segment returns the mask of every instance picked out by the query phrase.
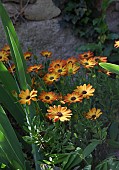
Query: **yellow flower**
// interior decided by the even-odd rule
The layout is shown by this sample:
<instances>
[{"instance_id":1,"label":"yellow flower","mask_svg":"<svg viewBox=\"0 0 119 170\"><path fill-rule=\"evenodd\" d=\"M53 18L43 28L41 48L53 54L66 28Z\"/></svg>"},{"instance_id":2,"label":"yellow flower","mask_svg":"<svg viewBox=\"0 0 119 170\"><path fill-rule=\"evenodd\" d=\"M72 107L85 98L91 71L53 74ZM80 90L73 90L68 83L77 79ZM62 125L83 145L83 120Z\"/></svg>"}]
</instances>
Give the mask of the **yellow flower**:
<instances>
[{"instance_id":1,"label":"yellow flower","mask_svg":"<svg viewBox=\"0 0 119 170\"><path fill-rule=\"evenodd\" d=\"M37 95L37 91L36 91L33 89L30 93L29 89L28 89L24 91L22 90L20 94L19 93L19 97L22 98L18 101L22 104L24 104L28 103L29 106L31 104L31 100L36 101L37 101L36 97Z\"/></svg>"},{"instance_id":2,"label":"yellow flower","mask_svg":"<svg viewBox=\"0 0 119 170\"><path fill-rule=\"evenodd\" d=\"M94 58L90 58L88 59L83 59L79 60L80 64L81 64L86 68L93 68L97 63Z\"/></svg>"},{"instance_id":3,"label":"yellow flower","mask_svg":"<svg viewBox=\"0 0 119 170\"><path fill-rule=\"evenodd\" d=\"M89 110L89 112L84 114L84 115L87 119L96 120L102 113L100 109L93 108Z\"/></svg>"},{"instance_id":4,"label":"yellow flower","mask_svg":"<svg viewBox=\"0 0 119 170\"><path fill-rule=\"evenodd\" d=\"M94 59L97 63L97 64L101 62L107 62L107 57L97 56L95 56Z\"/></svg>"},{"instance_id":5,"label":"yellow flower","mask_svg":"<svg viewBox=\"0 0 119 170\"><path fill-rule=\"evenodd\" d=\"M57 100L58 97L57 96L54 92L47 92L43 91L43 93L42 91L38 98L43 102L46 103L50 103L51 105L53 101Z\"/></svg>"},{"instance_id":6,"label":"yellow flower","mask_svg":"<svg viewBox=\"0 0 119 170\"><path fill-rule=\"evenodd\" d=\"M27 52L24 53L24 59L29 60L31 58L32 54L32 53L27 51Z\"/></svg>"},{"instance_id":7,"label":"yellow flower","mask_svg":"<svg viewBox=\"0 0 119 170\"><path fill-rule=\"evenodd\" d=\"M114 47L117 48L119 48L119 40L117 41L115 41Z\"/></svg>"},{"instance_id":8,"label":"yellow flower","mask_svg":"<svg viewBox=\"0 0 119 170\"><path fill-rule=\"evenodd\" d=\"M88 59L94 56L93 52L87 51L89 52L85 52L81 54L79 54L79 59Z\"/></svg>"},{"instance_id":9,"label":"yellow flower","mask_svg":"<svg viewBox=\"0 0 119 170\"><path fill-rule=\"evenodd\" d=\"M68 94L65 96L64 97L64 102L71 104L71 103L82 102L82 95L78 95L80 94L76 92L71 93L73 94Z\"/></svg>"},{"instance_id":10,"label":"yellow flower","mask_svg":"<svg viewBox=\"0 0 119 170\"><path fill-rule=\"evenodd\" d=\"M57 73L51 72L53 73L48 73L43 77L43 81L44 80L46 84L50 85L51 84L55 81L58 81L60 77L61 76Z\"/></svg>"},{"instance_id":11,"label":"yellow flower","mask_svg":"<svg viewBox=\"0 0 119 170\"><path fill-rule=\"evenodd\" d=\"M57 66L61 66L62 67L66 65L66 60L56 59L58 60L55 60L50 63L48 71L50 72L54 72L53 71Z\"/></svg>"},{"instance_id":12,"label":"yellow flower","mask_svg":"<svg viewBox=\"0 0 119 170\"><path fill-rule=\"evenodd\" d=\"M77 86L77 88L73 91L76 92L77 92L82 95L83 98L85 98L89 99L90 96L93 96L93 94L95 90L96 89L92 88L92 85L88 84L87 87L85 83L84 85Z\"/></svg>"},{"instance_id":13,"label":"yellow flower","mask_svg":"<svg viewBox=\"0 0 119 170\"><path fill-rule=\"evenodd\" d=\"M40 65L29 66L27 69L28 74L30 72L34 72L38 73L39 70L43 68L42 64L38 64Z\"/></svg>"},{"instance_id":14,"label":"yellow flower","mask_svg":"<svg viewBox=\"0 0 119 170\"><path fill-rule=\"evenodd\" d=\"M69 63L66 65L66 66L68 74L76 74L76 73L80 68L81 67L75 64Z\"/></svg>"},{"instance_id":15,"label":"yellow flower","mask_svg":"<svg viewBox=\"0 0 119 170\"><path fill-rule=\"evenodd\" d=\"M70 63L74 64L75 62L76 64L77 60L76 58L72 56L73 57L68 58L66 61L67 64Z\"/></svg>"},{"instance_id":16,"label":"yellow flower","mask_svg":"<svg viewBox=\"0 0 119 170\"><path fill-rule=\"evenodd\" d=\"M67 70L65 66L56 66L53 71L54 72L58 74L63 76L67 74Z\"/></svg>"},{"instance_id":17,"label":"yellow flower","mask_svg":"<svg viewBox=\"0 0 119 170\"><path fill-rule=\"evenodd\" d=\"M52 56L52 52L45 50L46 51L41 51L40 53L43 57L50 58Z\"/></svg>"},{"instance_id":18,"label":"yellow flower","mask_svg":"<svg viewBox=\"0 0 119 170\"><path fill-rule=\"evenodd\" d=\"M57 122L59 120L63 122L65 121L69 121L71 117L72 113L70 112L73 112L69 109L66 108L68 107L63 107L60 105L56 106L55 104L53 107L49 107L49 109L47 109L48 113L47 112L46 117L50 119L51 120L52 118L54 122Z\"/></svg>"},{"instance_id":19,"label":"yellow flower","mask_svg":"<svg viewBox=\"0 0 119 170\"><path fill-rule=\"evenodd\" d=\"M5 60L5 62L9 60L9 54L5 51L0 51L0 61L4 62Z\"/></svg>"}]
</instances>

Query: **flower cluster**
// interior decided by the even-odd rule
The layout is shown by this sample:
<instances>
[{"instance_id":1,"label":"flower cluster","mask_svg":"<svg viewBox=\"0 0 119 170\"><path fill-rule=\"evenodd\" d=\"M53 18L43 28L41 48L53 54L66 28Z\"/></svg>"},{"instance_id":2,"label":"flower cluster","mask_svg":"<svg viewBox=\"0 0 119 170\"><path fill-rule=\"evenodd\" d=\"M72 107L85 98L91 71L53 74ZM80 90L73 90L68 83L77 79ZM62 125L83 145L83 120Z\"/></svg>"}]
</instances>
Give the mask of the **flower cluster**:
<instances>
[{"instance_id":1,"label":"flower cluster","mask_svg":"<svg viewBox=\"0 0 119 170\"><path fill-rule=\"evenodd\" d=\"M81 74L83 68L87 69L87 73L93 68L95 68L101 62L105 62L107 61L107 57L98 56L94 56L93 52L88 51L80 54L76 57L71 57L66 60L62 59L50 60L50 63L48 59L52 57L52 52L45 50L47 51L42 51L41 50L40 55L46 58L45 64L40 63L28 66L27 71L27 73L31 75L32 81L31 87L31 91L28 89L24 90L23 89L19 95L19 102L22 104L26 104L30 105L32 100L38 103L44 103L47 109L46 118L51 119L55 122L59 120L63 122L65 121L69 121L73 115L73 106L78 105L82 107L85 100L89 99L94 95L95 89L90 83L82 83L80 82L75 84L75 79ZM92 108L88 112L83 114L85 118L89 119L94 120L99 117L102 113L100 109ZM30 61L32 54L31 52L25 52L23 57L27 60L25 61ZM13 63L9 69L8 67L8 70L14 72L15 70L14 64ZM72 90L66 88L70 86ZM47 59L49 64L48 66L47 64ZM37 90L33 90L37 88L35 87L39 88Z\"/></svg>"},{"instance_id":2,"label":"flower cluster","mask_svg":"<svg viewBox=\"0 0 119 170\"><path fill-rule=\"evenodd\" d=\"M65 59L47 60L52 57L52 52L45 50L47 51L42 51L41 50L40 55L45 58L45 63L37 63L33 65L32 66L29 62L27 69L27 73L30 74L32 82L31 86L31 90L27 89L25 90L21 90L20 94L18 96L22 99L18 99L21 104L26 104L30 105L32 100L38 103L41 102L45 104L48 108L47 110L46 117L53 120L55 122L59 120L62 121L69 121L71 117L72 114L73 116L73 105L79 104L81 108L81 104L83 107L83 101L89 99L94 95L95 89L91 84L86 82L84 84L80 81L76 83L75 84L77 77L77 74L80 80L80 74L82 74L82 69L86 69L87 75L88 77L88 72L90 72L92 68L93 69L98 66L99 67L99 63L102 62L107 62L107 57L103 56L95 56L93 52L89 51L80 54L76 57L73 56L69 58L64 60ZM8 71L13 74L14 74L15 70L15 66L13 62L9 62L10 59L11 61L10 47L7 45L5 45L0 52L0 60L3 62L9 63ZM102 113L100 109L93 108L83 115L88 119L94 120L99 117ZM24 59L27 61L31 61L31 57L34 55L30 52L28 51L24 53ZM97 71L105 73L103 72L105 71L99 68ZM33 90L37 88L35 87L39 88L37 90ZM108 72L104 72L107 74L108 74ZM67 108L70 107L71 109ZM66 105L64 106L61 105Z\"/></svg>"}]
</instances>

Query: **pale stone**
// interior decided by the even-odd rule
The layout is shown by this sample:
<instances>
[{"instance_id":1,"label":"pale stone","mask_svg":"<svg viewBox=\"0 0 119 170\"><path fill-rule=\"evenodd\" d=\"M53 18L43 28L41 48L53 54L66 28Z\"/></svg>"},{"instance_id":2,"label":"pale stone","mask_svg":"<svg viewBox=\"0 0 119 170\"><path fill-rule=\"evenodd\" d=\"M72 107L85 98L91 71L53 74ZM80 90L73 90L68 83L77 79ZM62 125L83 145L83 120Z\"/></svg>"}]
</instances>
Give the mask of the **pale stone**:
<instances>
[{"instance_id":1,"label":"pale stone","mask_svg":"<svg viewBox=\"0 0 119 170\"><path fill-rule=\"evenodd\" d=\"M85 42L85 40L81 38L78 38L74 36L69 28L63 29L65 28L61 28L59 22L60 18L55 18L55 19L43 21L29 21L25 23L21 23L21 25L17 25L15 26L23 51L24 52L28 50L28 48L30 48L34 54L38 56L38 60L41 61L43 57L40 56L40 52L43 50L47 50L52 51L53 54L51 59L62 58L67 58L72 56L76 56L78 55L80 50L80 46L84 44ZM0 44L0 48L2 48L6 42L5 39L3 32L3 30L0 26L0 38L1 42ZM78 51L76 50L79 49Z\"/></svg>"},{"instance_id":2,"label":"pale stone","mask_svg":"<svg viewBox=\"0 0 119 170\"><path fill-rule=\"evenodd\" d=\"M3 4L9 15L11 17L16 16L14 15L18 14L19 10L19 5L14 3L7 3Z\"/></svg>"},{"instance_id":3,"label":"pale stone","mask_svg":"<svg viewBox=\"0 0 119 170\"><path fill-rule=\"evenodd\" d=\"M36 20L36 21L40 20L44 20L51 19L59 15L61 12L59 8L55 6L53 2L51 1L53 0L37 0L35 4L31 5L29 4L26 8L24 12L24 15L26 19L31 20Z\"/></svg>"},{"instance_id":4,"label":"pale stone","mask_svg":"<svg viewBox=\"0 0 119 170\"><path fill-rule=\"evenodd\" d=\"M31 4L36 2L36 0L2 0L3 3L11 2L18 3L22 2L22 4L24 4L31 3Z\"/></svg>"}]
</instances>

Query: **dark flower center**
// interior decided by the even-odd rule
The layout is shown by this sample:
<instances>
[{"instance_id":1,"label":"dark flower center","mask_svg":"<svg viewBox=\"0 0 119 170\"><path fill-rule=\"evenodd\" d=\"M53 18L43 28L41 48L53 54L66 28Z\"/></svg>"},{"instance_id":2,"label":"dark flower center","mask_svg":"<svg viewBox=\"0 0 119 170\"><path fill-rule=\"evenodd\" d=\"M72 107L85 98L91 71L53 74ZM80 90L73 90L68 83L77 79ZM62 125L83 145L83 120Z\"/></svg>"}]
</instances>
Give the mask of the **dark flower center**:
<instances>
[{"instance_id":1,"label":"dark flower center","mask_svg":"<svg viewBox=\"0 0 119 170\"><path fill-rule=\"evenodd\" d=\"M50 80L53 80L54 78L55 77L50 77Z\"/></svg>"},{"instance_id":2,"label":"dark flower center","mask_svg":"<svg viewBox=\"0 0 119 170\"><path fill-rule=\"evenodd\" d=\"M76 100L76 97L71 97L71 100L74 100L72 101Z\"/></svg>"},{"instance_id":3,"label":"dark flower center","mask_svg":"<svg viewBox=\"0 0 119 170\"><path fill-rule=\"evenodd\" d=\"M55 67L58 66L60 66L60 64L56 64Z\"/></svg>"},{"instance_id":4,"label":"dark flower center","mask_svg":"<svg viewBox=\"0 0 119 170\"><path fill-rule=\"evenodd\" d=\"M48 54L45 54L45 57L48 57Z\"/></svg>"},{"instance_id":5,"label":"dark flower center","mask_svg":"<svg viewBox=\"0 0 119 170\"><path fill-rule=\"evenodd\" d=\"M26 98L27 100L30 99L30 96L27 96Z\"/></svg>"},{"instance_id":6,"label":"dark flower center","mask_svg":"<svg viewBox=\"0 0 119 170\"><path fill-rule=\"evenodd\" d=\"M58 116L60 117L64 115L60 112L58 112L57 115Z\"/></svg>"},{"instance_id":7,"label":"dark flower center","mask_svg":"<svg viewBox=\"0 0 119 170\"><path fill-rule=\"evenodd\" d=\"M84 90L83 92L82 90L82 94L86 94L88 92Z\"/></svg>"},{"instance_id":8,"label":"dark flower center","mask_svg":"<svg viewBox=\"0 0 119 170\"><path fill-rule=\"evenodd\" d=\"M87 53L86 55L85 53L84 57L88 57Z\"/></svg>"},{"instance_id":9,"label":"dark flower center","mask_svg":"<svg viewBox=\"0 0 119 170\"><path fill-rule=\"evenodd\" d=\"M58 72L61 73L62 71L62 69L59 69Z\"/></svg>"},{"instance_id":10,"label":"dark flower center","mask_svg":"<svg viewBox=\"0 0 119 170\"><path fill-rule=\"evenodd\" d=\"M26 59L28 60L30 57L31 56L27 56Z\"/></svg>"},{"instance_id":11,"label":"dark flower center","mask_svg":"<svg viewBox=\"0 0 119 170\"><path fill-rule=\"evenodd\" d=\"M45 96L45 99L48 100L51 98L49 96Z\"/></svg>"},{"instance_id":12,"label":"dark flower center","mask_svg":"<svg viewBox=\"0 0 119 170\"><path fill-rule=\"evenodd\" d=\"M96 115L92 115L92 119L95 119L96 117Z\"/></svg>"},{"instance_id":13,"label":"dark flower center","mask_svg":"<svg viewBox=\"0 0 119 170\"><path fill-rule=\"evenodd\" d=\"M36 68L31 69L34 71L38 69Z\"/></svg>"},{"instance_id":14,"label":"dark flower center","mask_svg":"<svg viewBox=\"0 0 119 170\"><path fill-rule=\"evenodd\" d=\"M0 56L0 59L2 59L2 56Z\"/></svg>"}]
</instances>

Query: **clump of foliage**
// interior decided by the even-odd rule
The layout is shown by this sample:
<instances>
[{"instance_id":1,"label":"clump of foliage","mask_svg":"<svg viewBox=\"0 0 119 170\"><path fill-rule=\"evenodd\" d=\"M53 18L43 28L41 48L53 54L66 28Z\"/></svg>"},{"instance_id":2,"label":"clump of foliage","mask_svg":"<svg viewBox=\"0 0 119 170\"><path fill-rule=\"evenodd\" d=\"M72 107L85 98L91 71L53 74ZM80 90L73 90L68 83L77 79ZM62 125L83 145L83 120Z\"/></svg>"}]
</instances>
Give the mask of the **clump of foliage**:
<instances>
[{"instance_id":1,"label":"clump of foliage","mask_svg":"<svg viewBox=\"0 0 119 170\"><path fill-rule=\"evenodd\" d=\"M85 46L79 47L80 53L82 51L90 50L94 52L95 52L96 55L106 55L108 58L110 62L117 62L118 60L118 52L117 50L113 48L114 40L119 38L119 35L111 32L108 28L108 26L106 22L106 11L110 4L116 0L112 0L106 1L108 0L102 0L101 6L100 9L98 9L96 3L97 5L98 1L92 0L70 0L66 2L65 5L63 12L63 20L61 23L61 25L68 26L70 25L72 29L74 34L80 37L84 37L87 41L88 38L88 42Z\"/></svg>"}]
</instances>

